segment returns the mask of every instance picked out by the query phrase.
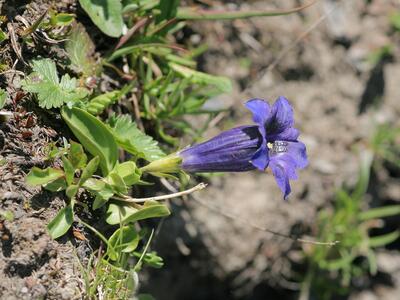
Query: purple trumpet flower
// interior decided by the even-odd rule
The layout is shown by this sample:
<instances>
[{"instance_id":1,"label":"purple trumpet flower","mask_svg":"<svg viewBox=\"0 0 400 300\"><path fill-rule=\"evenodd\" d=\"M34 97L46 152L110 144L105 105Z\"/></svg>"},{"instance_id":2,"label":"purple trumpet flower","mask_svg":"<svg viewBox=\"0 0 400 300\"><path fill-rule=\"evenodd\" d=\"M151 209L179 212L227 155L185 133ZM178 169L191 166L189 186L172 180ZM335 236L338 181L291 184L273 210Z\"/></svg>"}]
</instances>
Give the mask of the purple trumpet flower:
<instances>
[{"instance_id":1,"label":"purple trumpet flower","mask_svg":"<svg viewBox=\"0 0 400 300\"><path fill-rule=\"evenodd\" d=\"M271 107L264 99L250 99L245 105L253 113L253 120L257 125L239 127L228 130L207 141L180 151L178 155L181 159L181 169L188 172L241 172L256 169L263 171L270 167L285 200L291 191L289 180L297 179L296 169L304 168L308 164L305 145L298 141L299 131L294 126L293 110L287 99L280 96Z\"/></svg>"}]
</instances>

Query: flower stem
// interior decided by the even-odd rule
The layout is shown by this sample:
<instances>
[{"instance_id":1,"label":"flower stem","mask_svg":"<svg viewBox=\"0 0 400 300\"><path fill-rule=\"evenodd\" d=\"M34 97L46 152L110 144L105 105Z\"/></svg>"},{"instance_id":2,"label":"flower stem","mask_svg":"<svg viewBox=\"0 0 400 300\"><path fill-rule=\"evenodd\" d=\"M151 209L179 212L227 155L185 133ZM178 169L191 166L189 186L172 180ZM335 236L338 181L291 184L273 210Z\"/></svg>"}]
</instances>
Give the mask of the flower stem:
<instances>
[{"instance_id":1,"label":"flower stem","mask_svg":"<svg viewBox=\"0 0 400 300\"><path fill-rule=\"evenodd\" d=\"M160 201L169 199L186 195L203 189L208 185L204 183L201 183L190 189L183 191L171 194L159 196L143 198L134 198L127 196L120 197L116 196L112 197L113 199L124 202L131 203L142 203L148 201Z\"/></svg>"}]
</instances>

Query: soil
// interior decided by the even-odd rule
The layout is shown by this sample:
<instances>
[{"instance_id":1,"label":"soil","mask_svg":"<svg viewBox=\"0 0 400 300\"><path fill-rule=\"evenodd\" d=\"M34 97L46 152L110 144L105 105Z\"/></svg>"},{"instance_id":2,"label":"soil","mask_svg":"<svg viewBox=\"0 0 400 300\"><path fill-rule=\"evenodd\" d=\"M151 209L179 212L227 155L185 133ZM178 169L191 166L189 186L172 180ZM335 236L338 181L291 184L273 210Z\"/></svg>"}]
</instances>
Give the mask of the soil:
<instances>
[{"instance_id":1,"label":"soil","mask_svg":"<svg viewBox=\"0 0 400 300\"><path fill-rule=\"evenodd\" d=\"M301 139L307 146L310 166L300 172L299 180L293 183L290 201L284 202L272 175L258 172L209 177L209 187L186 200L171 203L173 215L160 224L152 246L165 260L163 269L149 270L140 274L141 292L152 294L158 300L177 299L294 299L298 297L299 284L294 281L292 268L303 245L254 228L251 224L277 232L314 237L316 216L322 208L331 206L335 190L344 184L352 186L357 180L360 159L368 139L378 124L387 123L399 127L400 103L400 34L391 28L388 15L400 9L396 0L348 1L322 0L298 14L269 18L254 18L249 20L190 22L182 40L190 44L206 43L209 48L199 60L200 67L210 73L228 76L234 81L234 93L211 99L207 105L214 108L226 108L224 122L214 122L203 138L209 137L226 128L251 122L250 115L243 106L245 100L255 97L264 98L272 102L279 94L287 97L294 106L296 125L301 131ZM83 287L78 260L84 261L90 253L90 245L70 234L55 242L47 235L46 226L64 204L64 196L25 186L24 176L34 166L45 167L53 163L46 158L46 148L64 136L68 137L57 114L45 114L19 94L19 73L1 73L0 87L7 88L12 100L7 103L6 110L19 111L18 116L0 124L0 211L11 211L15 219L0 221L0 299L78 299L82 297ZM378 252L379 275L365 279L350 295L350 299L397 299L400 292L400 242L396 241L392 246ZM60 11L77 12L78 16L83 15L75 1L16 1L12 4L0 0L0 15L7 15L16 29L21 25L16 15L32 21L51 4ZM388 167L374 174L365 207L400 203L400 173ZM217 9L272 9L297 6L299 1L224 1L212 1ZM0 51L1 57L11 66L18 57L8 42ZM376 64L371 59L371 55L388 44L392 47L392 53ZM21 49L27 58L46 53L49 49L29 49ZM399 217L383 225L392 229L400 227ZM15 68L23 71L26 67L20 60ZM57 54L57 46L47 46ZM87 30L96 35L98 31ZM85 26L91 26L86 19Z\"/></svg>"},{"instance_id":2,"label":"soil","mask_svg":"<svg viewBox=\"0 0 400 300\"><path fill-rule=\"evenodd\" d=\"M242 106L246 100L257 97L272 100L281 95L287 97L294 106L296 125L301 131L300 139L306 144L310 163L306 170L300 172L299 179L292 184L292 193L285 203L272 175L259 173L231 174L212 178L209 188L195 195L203 204L189 198L182 208L164 222L155 247L165 259L166 267L151 273L148 285L142 289L151 292L159 299L297 299L300 287L293 279L293 269L299 249L305 246L269 233L255 229L253 225L286 234L302 234L311 238L315 233L316 215L322 207L328 207L333 200L335 190L344 185L353 186L358 178L360 157L366 148L365 143L373 133L377 125L386 122L395 126L399 126L400 104L400 87L397 81L400 75L399 34L394 32L389 23L389 16L400 7L396 1L321 1L299 14L282 17L191 24L192 39L206 41L209 48L201 60L203 69L209 72L234 78L236 91L230 95L212 99L210 106L230 108L221 127L209 130L210 137L222 129L251 122L249 112ZM398 266L386 270L384 264L399 266L398 243L389 250L384 250L378 254L378 264L382 272L377 278L366 279L351 295L351 299L397 299L400 292L400 274ZM391 174L389 170L382 170L372 178L366 205L377 206L400 203L399 173ZM261 9L296 6L297 1L269 1L250 1L252 3L224 5L234 9ZM386 45L393 45L392 55L377 64L370 62L370 55ZM385 225L394 230L400 226L400 220L398 218Z\"/></svg>"}]
</instances>

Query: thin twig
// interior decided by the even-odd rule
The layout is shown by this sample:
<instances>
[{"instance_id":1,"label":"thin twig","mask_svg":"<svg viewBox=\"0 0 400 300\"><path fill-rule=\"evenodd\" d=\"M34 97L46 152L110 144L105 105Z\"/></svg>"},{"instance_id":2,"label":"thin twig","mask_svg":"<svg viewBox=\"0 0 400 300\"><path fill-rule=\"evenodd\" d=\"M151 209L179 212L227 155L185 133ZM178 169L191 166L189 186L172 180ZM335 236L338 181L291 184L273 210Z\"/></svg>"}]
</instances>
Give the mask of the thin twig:
<instances>
[{"instance_id":1,"label":"thin twig","mask_svg":"<svg viewBox=\"0 0 400 300\"><path fill-rule=\"evenodd\" d=\"M143 17L145 18L141 19L135 23L135 25L128 30L126 34L121 37L117 45L116 45L114 50L116 50L126 43L134 34L134 33L145 25L150 18L151 17Z\"/></svg>"},{"instance_id":2,"label":"thin twig","mask_svg":"<svg viewBox=\"0 0 400 300\"><path fill-rule=\"evenodd\" d=\"M274 235L293 240L297 242L318 245L327 246L331 247L339 243L339 241L326 242L322 242L303 239L271 230L253 223L253 222L246 220L232 214L226 212L222 210L215 206L205 202L194 195L192 197L195 201L212 211L234 221L234 222L241 223L247 226L249 226L258 230L267 232Z\"/></svg>"},{"instance_id":3,"label":"thin twig","mask_svg":"<svg viewBox=\"0 0 400 300\"><path fill-rule=\"evenodd\" d=\"M177 14L176 18L179 20L200 20L198 21L207 20L224 20L241 19L253 17L272 16L278 16L291 14L302 10L314 4L318 0L314 0L307 4L297 7L290 9L270 11L259 10L243 11L224 11L208 10L204 10L196 8L190 8L180 9Z\"/></svg>"},{"instance_id":4,"label":"thin twig","mask_svg":"<svg viewBox=\"0 0 400 300\"><path fill-rule=\"evenodd\" d=\"M302 40L312 31L321 23L323 22L334 9L328 13L322 16L310 26L307 30L303 32L297 37L295 41L294 41L287 47L282 51L280 53L272 63L267 68L265 73L269 72L276 67L283 58Z\"/></svg>"},{"instance_id":5,"label":"thin twig","mask_svg":"<svg viewBox=\"0 0 400 300\"><path fill-rule=\"evenodd\" d=\"M142 198L134 198L126 196L122 197L114 196L115 197L111 197L116 200L125 202L130 203L142 203L148 201L160 201L182 196L190 194L203 189L208 185L204 183L201 183L190 189L183 191L171 194L152 197Z\"/></svg>"},{"instance_id":6,"label":"thin twig","mask_svg":"<svg viewBox=\"0 0 400 300\"><path fill-rule=\"evenodd\" d=\"M135 119L136 123L141 131L145 132L144 126L143 123L141 119L141 115L140 110L139 103L135 93L132 93L131 100L132 98L133 109L135 117Z\"/></svg>"},{"instance_id":7,"label":"thin twig","mask_svg":"<svg viewBox=\"0 0 400 300\"><path fill-rule=\"evenodd\" d=\"M243 223L242 224L256 229L262 231L285 238L293 240L297 242L318 245L327 246L331 247L339 243L339 241L325 242L313 241L299 238L289 235L278 232L265 228L234 215L225 212L221 209L216 206L207 203L200 199L195 195L192 194L191 197L197 202L215 213L223 216L235 222ZM166 188L172 192L177 191L177 189L173 186L166 180L161 180L161 182Z\"/></svg>"}]
</instances>

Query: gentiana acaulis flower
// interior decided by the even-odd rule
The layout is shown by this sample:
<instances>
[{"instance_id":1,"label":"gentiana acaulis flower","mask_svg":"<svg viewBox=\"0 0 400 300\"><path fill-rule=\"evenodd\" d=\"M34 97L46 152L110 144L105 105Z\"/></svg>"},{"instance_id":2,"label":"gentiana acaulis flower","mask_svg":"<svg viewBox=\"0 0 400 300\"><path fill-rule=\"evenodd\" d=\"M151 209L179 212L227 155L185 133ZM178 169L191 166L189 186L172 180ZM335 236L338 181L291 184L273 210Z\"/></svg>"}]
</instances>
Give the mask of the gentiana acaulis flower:
<instances>
[{"instance_id":1,"label":"gentiana acaulis flower","mask_svg":"<svg viewBox=\"0 0 400 300\"><path fill-rule=\"evenodd\" d=\"M256 169L263 171L270 167L285 200L291 191L289 180L297 179L297 169L302 169L308 165L305 145L298 140L299 132L294 126L293 108L285 97L279 97L272 106L262 99L251 99L245 105L253 114L254 125L242 126L225 131L205 142L191 146L165 158L145 166L142 170L152 173L167 173L182 170L190 173L205 172L242 172Z\"/></svg>"}]
</instances>

